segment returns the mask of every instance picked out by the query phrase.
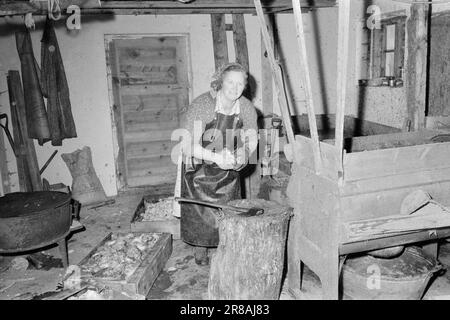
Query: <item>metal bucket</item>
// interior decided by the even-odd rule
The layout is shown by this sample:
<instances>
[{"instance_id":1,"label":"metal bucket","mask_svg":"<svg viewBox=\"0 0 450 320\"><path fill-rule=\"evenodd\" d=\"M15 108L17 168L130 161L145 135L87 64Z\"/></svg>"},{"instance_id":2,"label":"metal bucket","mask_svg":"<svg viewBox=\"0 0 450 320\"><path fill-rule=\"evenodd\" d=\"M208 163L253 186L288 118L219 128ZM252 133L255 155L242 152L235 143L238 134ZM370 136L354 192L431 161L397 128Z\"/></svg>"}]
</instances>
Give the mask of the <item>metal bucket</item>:
<instances>
[{"instance_id":1,"label":"metal bucket","mask_svg":"<svg viewBox=\"0 0 450 320\"><path fill-rule=\"evenodd\" d=\"M71 195L63 192L45 191L21 193L20 192L8 194L0 198L0 253L10 253L19 252L37 249L54 243L62 239L67 236L70 230L71 220L71 211L70 207Z\"/></svg>"},{"instance_id":2,"label":"metal bucket","mask_svg":"<svg viewBox=\"0 0 450 320\"><path fill-rule=\"evenodd\" d=\"M342 274L343 299L369 300L417 300L421 299L428 284L432 276L444 268L436 260L424 254L423 250L417 247L408 247L401 256L391 259L380 259L367 255L347 260L343 267Z\"/></svg>"}]
</instances>

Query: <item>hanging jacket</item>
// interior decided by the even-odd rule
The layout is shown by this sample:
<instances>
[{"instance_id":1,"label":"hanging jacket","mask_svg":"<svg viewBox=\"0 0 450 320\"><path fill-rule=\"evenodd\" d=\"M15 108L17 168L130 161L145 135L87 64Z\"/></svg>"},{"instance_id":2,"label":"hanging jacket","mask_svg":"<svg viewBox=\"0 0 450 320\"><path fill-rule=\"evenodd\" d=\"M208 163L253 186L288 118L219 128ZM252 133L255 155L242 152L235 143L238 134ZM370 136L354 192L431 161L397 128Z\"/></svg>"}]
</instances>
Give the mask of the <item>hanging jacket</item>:
<instances>
[{"instance_id":1,"label":"hanging jacket","mask_svg":"<svg viewBox=\"0 0 450 320\"><path fill-rule=\"evenodd\" d=\"M41 75L42 91L47 100L47 113L50 131L51 135L52 145L57 146L62 145L62 140L68 138L73 138L77 136L74 120L72 115L68 85L60 52L52 20L47 18L41 42Z\"/></svg>"},{"instance_id":2,"label":"hanging jacket","mask_svg":"<svg viewBox=\"0 0 450 320\"><path fill-rule=\"evenodd\" d=\"M28 29L24 28L25 29L15 33L17 49L21 63L21 70L25 104L28 133L28 137L34 139L38 139L40 145L51 139L47 115L41 89L39 75L40 77L39 68L35 59L32 46L31 37Z\"/></svg>"}]
</instances>

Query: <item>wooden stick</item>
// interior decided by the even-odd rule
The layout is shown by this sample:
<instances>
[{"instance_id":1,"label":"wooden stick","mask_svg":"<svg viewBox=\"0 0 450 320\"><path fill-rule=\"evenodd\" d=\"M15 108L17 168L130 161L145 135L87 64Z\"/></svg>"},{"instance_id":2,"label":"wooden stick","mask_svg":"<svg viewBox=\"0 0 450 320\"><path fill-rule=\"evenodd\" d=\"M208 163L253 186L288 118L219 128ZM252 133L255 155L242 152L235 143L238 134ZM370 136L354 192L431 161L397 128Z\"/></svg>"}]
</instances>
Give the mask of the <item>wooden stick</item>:
<instances>
[{"instance_id":1,"label":"wooden stick","mask_svg":"<svg viewBox=\"0 0 450 320\"><path fill-rule=\"evenodd\" d=\"M321 171L322 161L319 138L318 133L313 100L311 83L308 62L303 24L302 13L301 11L300 0L292 0L292 3L296 25L297 38L300 54L300 68L303 78L303 83L305 88L306 104L308 115L311 136L313 143L312 147L314 154L316 174L317 174Z\"/></svg>"},{"instance_id":2,"label":"wooden stick","mask_svg":"<svg viewBox=\"0 0 450 320\"><path fill-rule=\"evenodd\" d=\"M347 81L348 59L349 32L350 16L350 0L340 0L339 5L339 18L337 63L338 67L337 74L337 100L335 138L335 143L338 153L338 166L340 173L341 180L344 172L343 165L344 158L343 160L344 147L343 143L344 139L344 129L345 111L346 97Z\"/></svg>"},{"instance_id":3,"label":"wooden stick","mask_svg":"<svg viewBox=\"0 0 450 320\"><path fill-rule=\"evenodd\" d=\"M294 133L293 134L292 124L286 98L283 88L283 83L280 71L275 59L274 52L271 42L266 23L260 0L254 0L255 5L257 14L259 21L264 42L267 52L273 75L274 75L275 86L282 115L284 121L288 139L288 142L294 144L295 140ZM294 159L298 158L297 152L294 151L293 154Z\"/></svg>"},{"instance_id":4,"label":"wooden stick","mask_svg":"<svg viewBox=\"0 0 450 320\"><path fill-rule=\"evenodd\" d=\"M55 150L43 166L40 170L39 172L42 176L42 174L48 166L53 159L56 154L57 154L58 150Z\"/></svg>"}]
</instances>

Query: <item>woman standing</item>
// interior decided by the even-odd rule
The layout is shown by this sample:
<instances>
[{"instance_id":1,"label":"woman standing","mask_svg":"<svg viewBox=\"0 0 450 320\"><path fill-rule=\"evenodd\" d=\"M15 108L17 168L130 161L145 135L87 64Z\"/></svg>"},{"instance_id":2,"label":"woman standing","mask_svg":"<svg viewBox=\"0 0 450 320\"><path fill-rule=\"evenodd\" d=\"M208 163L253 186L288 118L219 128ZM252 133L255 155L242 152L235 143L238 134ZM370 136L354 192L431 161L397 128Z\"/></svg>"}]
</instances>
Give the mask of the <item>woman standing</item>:
<instances>
[{"instance_id":1,"label":"woman standing","mask_svg":"<svg viewBox=\"0 0 450 320\"><path fill-rule=\"evenodd\" d=\"M211 84L212 90L197 97L183 114L183 120L184 128L188 130L191 136L191 145L183 147L183 152L186 158L182 178L181 193L183 197L224 204L232 200L241 199L240 172L246 165L249 157L257 148L257 116L255 108L249 100L241 96L247 84L247 71L240 64L232 63L224 66L215 75ZM215 213L218 209L194 204L181 203L181 237L185 242L194 246L194 254L196 263L202 265L208 264L207 247L217 247L219 239Z\"/></svg>"}]
</instances>

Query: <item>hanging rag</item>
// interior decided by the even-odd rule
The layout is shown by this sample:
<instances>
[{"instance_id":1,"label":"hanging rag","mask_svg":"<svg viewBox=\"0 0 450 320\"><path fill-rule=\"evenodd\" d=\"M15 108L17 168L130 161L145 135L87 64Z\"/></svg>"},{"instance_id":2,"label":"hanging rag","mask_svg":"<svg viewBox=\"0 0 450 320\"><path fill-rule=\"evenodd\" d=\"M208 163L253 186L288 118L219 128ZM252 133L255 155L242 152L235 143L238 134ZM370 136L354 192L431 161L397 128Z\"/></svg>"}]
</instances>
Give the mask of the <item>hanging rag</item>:
<instances>
[{"instance_id":1,"label":"hanging rag","mask_svg":"<svg viewBox=\"0 0 450 320\"><path fill-rule=\"evenodd\" d=\"M21 63L22 80L23 86L28 132L28 137L34 139L38 139L39 144L41 145L50 139L50 132L46 110L40 84L40 72L39 67L35 59L32 46L31 37L28 29L24 27L24 29L15 33L17 49Z\"/></svg>"},{"instance_id":2,"label":"hanging rag","mask_svg":"<svg viewBox=\"0 0 450 320\"><path fill-rule=\"evenodd\" d=\"M62 139L71 138L77 137L75 125L71 110L71 105L69 95L69 90L62 59L52 21L47 18L41 43L41 75L42 91L47 100L47 113L51 135L52 145L57 146L62 145Z\"/></svg>"}]
</instances>

